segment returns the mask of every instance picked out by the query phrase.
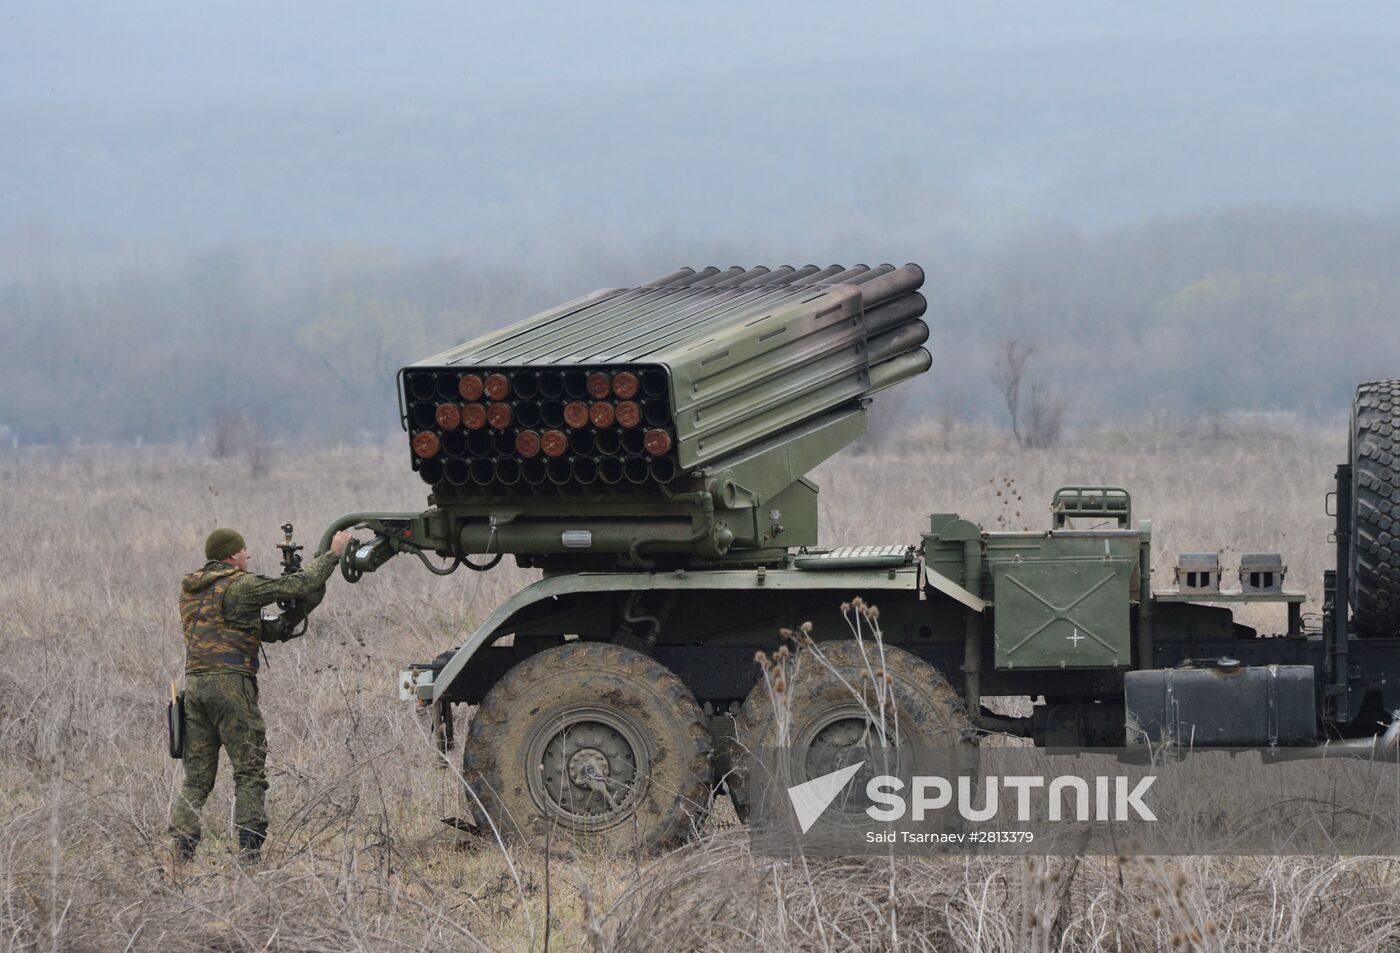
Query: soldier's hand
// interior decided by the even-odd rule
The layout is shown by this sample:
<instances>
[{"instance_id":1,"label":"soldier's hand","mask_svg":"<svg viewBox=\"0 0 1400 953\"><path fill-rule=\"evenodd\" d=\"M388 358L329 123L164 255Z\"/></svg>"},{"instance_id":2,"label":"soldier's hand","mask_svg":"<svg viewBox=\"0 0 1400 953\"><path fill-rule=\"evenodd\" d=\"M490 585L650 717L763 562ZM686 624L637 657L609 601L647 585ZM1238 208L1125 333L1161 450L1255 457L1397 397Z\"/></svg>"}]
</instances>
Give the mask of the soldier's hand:
<instances>
[{"instance_id":1,"label":"soldier's hand","mask_svg":"<svg viewBox=\"0 0 1400 953\"><path fill-rule=\"evenodd\" d=\"M331 542L330 549L338 558L342 553L343 549L351 537L351 532L348 528L336 533Z\"/></svg>"}]
</instances>

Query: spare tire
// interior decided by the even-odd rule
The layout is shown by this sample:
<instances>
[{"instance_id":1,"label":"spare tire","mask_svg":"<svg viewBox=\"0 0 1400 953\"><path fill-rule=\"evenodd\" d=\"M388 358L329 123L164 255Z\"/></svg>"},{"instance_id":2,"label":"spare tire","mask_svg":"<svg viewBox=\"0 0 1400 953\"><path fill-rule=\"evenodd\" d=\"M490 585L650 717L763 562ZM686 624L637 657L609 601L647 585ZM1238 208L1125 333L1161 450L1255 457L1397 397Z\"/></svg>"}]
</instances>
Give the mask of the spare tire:
<instances>
[{"instance_id":1,"label":"spare tire","mask_svg":"<svg viewBox=\"0 0 1400 953\"><path fill-rule=\"evenodd\" d=\"M1352 475L1350 594L1354 630L1363 636L1393 636L1400 632L1400 379L1360 384L1352 407L1349 453Z\"/></svg>"}]
</instances>

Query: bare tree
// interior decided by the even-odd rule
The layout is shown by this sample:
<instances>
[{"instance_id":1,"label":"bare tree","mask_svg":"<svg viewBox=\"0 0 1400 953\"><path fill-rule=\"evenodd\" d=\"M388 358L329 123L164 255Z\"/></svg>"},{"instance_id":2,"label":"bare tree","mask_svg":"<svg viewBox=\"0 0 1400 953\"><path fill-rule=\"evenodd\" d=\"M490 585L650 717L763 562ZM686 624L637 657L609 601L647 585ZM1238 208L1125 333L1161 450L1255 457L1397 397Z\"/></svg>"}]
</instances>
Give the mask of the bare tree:
<instances>
[{"instance_id":1,"label":"bare tree","mask_svg":"<svg viewBox=\"0 0 1400 953\"><path fill-rule=\"evenodd\" d=\"M937 418L942 450L946 452L951 452L963 411L961 395L945 391L939 400Z\"/></svg>"},{"instance_id":2,"label":"bare tree","mask_svg":"<svg viewBox=\"0 0 1400 953\"><path fill-rule=\"evenodd\" d=\"M1038 348L1033 344L1023 344L1017 337L1009 337L1002 342L1000 352L995 359L995 379L1004 399L1009 416L1012 432L1019 447L1025 445L1020 426L1020 397L1028 363Z\"/></svg>"},{"instance_id":3,"label":"bare tree","mask_svg":"<svg viewBox=\"0 0 1400 953\"><path fill-rule=\"evenodd\" d=\"M1031 383L1029 415L1024 446L1035 448L1048 448L1057 444L1063 430L1063 418L1067 404L1063 396L1057 394L1047 382L1038 380Z\"/></svg>"},{"instance_id":4,"label":"bare tree","mask_svg":"<svg viewBox=\"0 0 1400 953\"><path fill-rule=\"evenodd\" d=\"M1032 357L1038 353L1038 346L1033 343L1024 343L1012 336L1004 340L995 361L995 379L1005 402L1013 435L1019 448L1047 448L1057 444L1062 433L1066 401L1049 383L1042 380L1029 381L1029 368ZM1029 405L1023 417L1021 397L1023 389L1029 383Z\"/></svg>"},{"instance_id":5,"label":"bare tree","mask_svg":"<svg viewBox=\"0 0 1400 953\"><path fill-rule=\"evenodd\" d=\"M267 474L271 455L270 443L260 423L243 413L225 413L217 418L208 437L209 454L215 459L228 460L240 454L245 458L250 476L261 478Z\"/></svg>"}]
</instances>

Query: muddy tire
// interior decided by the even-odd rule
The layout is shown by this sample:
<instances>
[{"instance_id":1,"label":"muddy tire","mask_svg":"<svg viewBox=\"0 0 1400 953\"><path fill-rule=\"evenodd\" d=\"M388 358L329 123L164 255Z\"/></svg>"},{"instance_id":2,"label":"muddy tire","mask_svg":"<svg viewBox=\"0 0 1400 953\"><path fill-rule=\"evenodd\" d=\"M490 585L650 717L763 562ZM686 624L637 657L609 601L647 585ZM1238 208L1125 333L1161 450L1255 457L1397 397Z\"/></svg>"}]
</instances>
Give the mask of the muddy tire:
<instances>
[{"instance_id":1,"label":"muddy tire","mask_svg":"<svg viewBox=\"0 0 1400 953\"><path fill-rule=\"evenodd\" d=\"M800 651L798 670L787 689L790 717L788 725L792 783L798 783L846 765L849 749L870 738L870 673L883 669L876 646L868 642L863 646L850 640L815 643L830 667ZM893 679L885 717L887 736L893 737L897 725L901 745L912 744L926 750L976 746L976 735L957 694L938 669L903 649L884 646L883 670ZM738 742L727 786L739 820L746 822L753 805L753 752L778 744L779 730L772 695L762 678L745 701L738 718ZM851 690L867 695L865 703Z\"/></svg>"},{"instance_id":2,"label":"muddy tire","mask_svg":"<svg viewBox=\"0 0 1400 953\"><path fill-rule=\"evenodd\" d=\"M1350 460L1352 471L1350 597L1354 627L1361 636L1390 636L1400 633L1400 380L1363 383L1358 389L1352 408L1350 439Z\"/></svg>"},{"instance_id":3,"label":"muddy tire","mask_svg":"<svg viewBox=\"0 0 1400 953\"><path fill-rule=\"evenodd\" d=\"M587 848L618 851L663 849L682 840L700 824L707 809L711 779L710 742L703 715L691 692L671 671L641 653L610 643L574 642L536 654L515 666L490 690L471 721L464 750L465 777L504 837L540 844L548 834L557 843L573 842Z\"/></svg>"}]
</instances>

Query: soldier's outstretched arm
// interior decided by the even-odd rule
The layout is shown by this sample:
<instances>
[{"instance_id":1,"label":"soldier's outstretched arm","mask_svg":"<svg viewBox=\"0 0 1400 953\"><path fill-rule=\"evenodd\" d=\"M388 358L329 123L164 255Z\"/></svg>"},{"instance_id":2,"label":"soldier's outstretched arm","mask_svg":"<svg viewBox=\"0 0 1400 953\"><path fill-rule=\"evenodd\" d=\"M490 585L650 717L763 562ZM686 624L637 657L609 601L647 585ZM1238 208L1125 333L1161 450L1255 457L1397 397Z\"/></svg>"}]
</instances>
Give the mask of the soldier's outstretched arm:
<instances>
[{"instance_id":1,"label":"soldier's outstretched arm","mask_svg":"<svg viewBox=\"0 0 1400 953\"><path fill-rule=\"evenodd\" d=\"M298 572L278 577L255 575L240 578L231 586L225 597L225 608L258 608L278 602L304 599L315 590L325 584L337 567L339 559L336 554L328 551L315 558Z\"/></svg>"},{"instance_id":2,"label":"soldier's outstretched arm","mask_svg":"<svg viewBox=\"0 0 1400 953\"><path fill-rule=\"evenodd\" d=\"M325 583L337 567L340 555L350 538L350 530L341 530L333 538L330 550L316 557L300 571L274 578L260 575L241 576L229 586L224 599L225 610L229 612L251 612L276 602L304 600Z\"/></svg>"}]
</instances>

